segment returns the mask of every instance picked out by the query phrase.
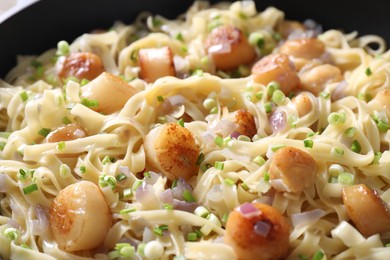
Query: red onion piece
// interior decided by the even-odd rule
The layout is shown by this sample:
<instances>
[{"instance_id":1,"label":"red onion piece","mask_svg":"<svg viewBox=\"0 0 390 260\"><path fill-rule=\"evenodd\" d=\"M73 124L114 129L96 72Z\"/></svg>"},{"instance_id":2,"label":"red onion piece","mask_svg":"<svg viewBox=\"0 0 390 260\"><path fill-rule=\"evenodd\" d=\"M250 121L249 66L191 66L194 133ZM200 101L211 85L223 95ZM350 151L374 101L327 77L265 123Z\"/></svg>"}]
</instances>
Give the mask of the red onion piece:
<instances>
[{"instance_id":1,"label":"red onion piece","mask_svg":"<svg viewBox=\"0 0 390 260\"><path fill-rule=\"evenodd\" d=\"M173 188L172 189L173 198L176 199L180 200L184 200L183 196L183 192L186 190L190 191L192 194L193 189L192 188L183 178L179 178L177 182L177 186Z\"/></svg>"},{"instance_id":2,"label":"red onion piece","mask_svg":"<svg viewBox=\"0 0 390 260\"><path fill-rule=\"evenodd\" d=\"M306 225L311 224L317 221L322 217L326 215L326 213L324 210L318 209L314 209L316 210L313 210L305 212L293 214L291 216L292 223L294 227L298 226L302 226Z\"/></svg>"},{"instance_id":3,"label":"red onion piece","mask_svg":"<svg viewBox=\"0 0 390 260\"><path fill-rule=\"evenodd\" d=\"M258 216L261 214L261 211L251 203L247 203L247 202L238 207L238 210L244 217L249 218L253 217Z\"/></svg>"},{"instance_id":4,"label":"red onion piece","mask_svg":"<svg viewBox=\"0 0 390 260\"><path fill-rule=\"evenodd\" d=\"M173 202L173 197L172 190L170 189L169 189L162 191L159 195L159 197L161 202L167 204L171 204L172 206Z\"/></svg>"},{"instance_id":5,"label":"red onion piece","mask_svg":"<svg viewBox=\"0 0 390 260\"><path fill-rule=\"evenodd\" d=\"M233 131L230 135L231 138L233 138L237 139L240 135L240 133L236 131Z\"/></svg>"},{"instance_id":6,"label":"red onion piece","mask_svg":"<svg viewBox=\"0 0 390 260\"><path fill-rule=\"evenodd\" d=\"M270 223L263 221L257 221L254 226L253 229L256 234L263 237L267 237L272 227Z\"/></svg>"},{"instance_id":7,"label":"red onion piece","mask_svg":"<svg viewBox=\"0 0 390 260\"><path fill-rule=\"evenodd\" d=\"M173 205L174 209L188 212L193 213L195 210L199 205L198 203L194 202L188 202L175 199L173 201Z\"/></svg>"},{"instance_id":8,"label":"red onion piece","mask_svg":"<svg viewBox=\"0 0 390 260\"><path fill-rule=\"evenodd\" d=\"M176 95L169 97L168 100L169 101L171 105L175 106L177 105L181 105L185 103L186 99L184 96L180 95Z\"/></svg>"},{"instance_id":9,"label":"red onion piece","mask_svg":"<svg viewBox=\"0 0 390 260\"><path fill-rule=\"evenodd\" d=\"M149 204L154 202L152 201L156 199L153 186L145 183L144 181L143 184L139 186L136 190L135 195L136 200L142 204L144 205L148 205Z\"/></svg>"},{"instance_id":10,"label":"red onion piece","mask_svg":"<svg viewBox=\"0 0 390 260\"><path fill-rule=\"evenodd\" d=\"M286 117L284 112L282 111L275 111L271 116L269 120L271 127L274 133L276 133L284 129L286 124Z\"/></svg>"}]
</instances>

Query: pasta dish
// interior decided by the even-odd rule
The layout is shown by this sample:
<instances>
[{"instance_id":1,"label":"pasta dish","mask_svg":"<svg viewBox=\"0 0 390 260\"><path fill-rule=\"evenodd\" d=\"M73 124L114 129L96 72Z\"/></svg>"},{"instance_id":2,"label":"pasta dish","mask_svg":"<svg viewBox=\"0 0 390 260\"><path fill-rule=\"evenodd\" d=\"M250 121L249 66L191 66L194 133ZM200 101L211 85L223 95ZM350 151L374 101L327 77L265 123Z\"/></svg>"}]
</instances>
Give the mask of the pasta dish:
<instances>
[{"instance_id":1,"label":"pasta dish","mask_svg":"<svg viewBox=\"0 0 390 260\"><path fill-rule=\"evenodd\" d=\"M36 56L20 56L16 65L0 83L0 259L345 259L390 259L390 175L390 121L390 55L382 38L374 35L358 36L357 32L346 33L339 30L325 30L313 20L299 22L286 19L282 11L272 7L259 11L253 1L215 4L198 1L175 20L145 12L140 14L132 24L114 23L112 28L85 33L72 42L60 41L56 47Z\"/></svg>"}]
</instances>

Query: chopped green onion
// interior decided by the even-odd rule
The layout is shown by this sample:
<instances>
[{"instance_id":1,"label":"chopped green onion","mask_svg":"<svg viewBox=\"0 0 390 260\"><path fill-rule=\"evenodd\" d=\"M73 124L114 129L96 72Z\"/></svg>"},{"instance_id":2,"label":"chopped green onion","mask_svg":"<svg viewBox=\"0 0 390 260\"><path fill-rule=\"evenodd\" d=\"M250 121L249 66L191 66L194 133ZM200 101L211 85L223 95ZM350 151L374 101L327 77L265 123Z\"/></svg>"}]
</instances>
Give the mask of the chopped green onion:
<instances>
[{"instance_id":1,"label":"chopped green onion","mask_svg":"<svg viewBox=\"0 0 390 260\"><path fill-rule=\"evenodd\" d=\"M214 167L219 170L223 170L224 168L224 162L216 161L215 162Z\"/></svg>"},{"instance_id":2,"label":"chopped green onion","mask_svg":"<svg viewBox=\"0 0 390 260\"><path fill-rule=\"evenodd\" d=\"M269 182L270 178L269 172L265 172L263 178L264 181Z\"/></svg>"},{"instance_id":3,"label":"chopped green onion","mask_svg":"<svg viewBox=\"0 0 390 260\"><path fill-rule=\"evenodd\" d=\"M81 103L82 104L87 107L91 108L92 107L98 107L99 105L98 100L91 100L86 98L82 98Z\"/></svg>"},{"instance_id":4,"label":"chopped green onion","mask_svg":"<svg viewBox=\"0 0 390 260\"><path fill-rule=\"evenodd\" d=\"M157 95L157 99L159 102L163 102L164 101L164 97L160 95L158 97Z\"/></svg>"},{"instance_id":5,"label":"chopped green onion","mask_svg":"<svg viewBox=\"0 0 390 260\"><path fill-rule=\"evenodd\" d=\"M235 183L235 181L229 178L225 178L227 179L224 179L224 183L230 186L233 186Z\"/></svg>"},{"instance_id":6,"label":"chopped green onion","mask_svg":"<svg viewBox=\"0 0 390 260\"><path fill-rule=\"evenodd\" d=\"M325 254L321 251L318 251L313 255L312 260L322 260L324 258Z\"/></svg>"},{"instance_id":7,"label":"chopped green onion","mask_svg":"<svg viewBox=\"0 0 390 260\"><path fill-rule=\"evenodd\" d=\"M378 164L380 159L382 156L382 152L376 152L375 151L374 156L373 164Z\"/></svg>"},{"instance_id":8,"label":"chopped green onion","mask_svg":"<svg viewBox=\"0 0 390 260\"><path fill-rule=\"evenodd\" d=\"M135 208L128 208L120 210L120 214L126 214L134 212L138 209Z\"/></svg>"},{"instance_id":9,"label":"chopped green onion","mask_svg":"<svg viewBox=\"0 0 390 260\"><path fill-rule=\"evenodd\" d=\"M168 230L168 225L163 225L159 226L160 229L163 230Z\"/></svg>"},{"instance_id":10,"label":"chopped green onion","mask_svg":"<svg viewBox=\"0 0 390 260\"><path fill-rule=\"evenodd\" d=\"M183 195L182 193L184 201L189 202L196 202L196 200L193 196L191 192L188 190L184 190Z\"/></svg>"},{"instance_id":11,"label":"chopped green onion","mask_svg":"<svg viewBox=\"0 0 390 260\"><path fill-rule=\"evenodd\" d=\"M275 152L279 149L285 147L285 144L278 144L280 145L275 145L271 147L272 152Z\"/></svg>"},{"instance_id":12,"label":"chopped green onion","mask_svg":"<svg viewBox=\"0 0 390 260\"><path fill-rule=\"evenodd\" d=\"M0 151L3 151L5 147L6 143L7 142L0 142Z\"/></svg>"},{"instance_id":13,"label":"chopped green onion","mask_svg":"<svg viewBox=\"0 0 390 260\"><path fill-rule=\"evenodd\" d=\"M134 246L133 246L128 243L117 243L115 247L115 251L109 253L109 259L118 259L116 258L125 259L133 259L135 255L135 250Z\"/></svg>"},{"instance_id":14,"label":"chopped green onion","mask_svg":"<svg viewBox=\"0 0 390 260\"><path fill-rule=\"evenodd\" d=\"M151 177L151 173L149 171L145 171L143 174L145 179L150 179Z\"/></svg>"},{"instance_id":15,"label":"chopped green onion","mask_svg":"<svg viewBox=\"0 0 390 260\"><path fill-rule=\"evenodd\" d=\"M371 76L372 75L372 71L371 71L370 67L367 67L365 71L366 76Z\"/></svg>"},{"instance_id":16,"label":"chopped green onion","mask_svg":"<svg viewBox=\"0 0 390 260\"><path fill-rule=\"evenodd\" d=\"M356 128L354 127L351 127L347 128L344 132L344 134L348 137L352 137L354 136L356 132Z\"/></svg>"},{"instance_id":17,"label":"chopped green onion","mask_svg":"<svg viewBox=\"0 0 390 260\"><path fill-rule=\"evenodd\" d=\"M84 78L80 81L80 85L83 86L89 83L90 81L87 79Z\"/></svg>"},{"instance_id":18,"label":"chopped green onion","mask_svg":"<svg viewBox=\"0 0 390 260\"><path fill-rule=\"evenodd\" d=\"M214 143L220 147L222 147L224 143L224 141L222 137L218 135L217 135L214 140Z\"/></svg>"},{"instance_id":19,"label":"chopped green onion","mask_svg":"<svg viewBox=\"0 0 390 260\"><path fill-rule=\"evenodd\" d=\"M208 110L210 110L218 105L217 104L217 103L215 99L213 98L206 98L203 103L203 107Z\"/></svg>"},{"instance_id":20,"label":"chopped green onion","mask_svg":"<svg viewBox=\"0 0 390 260\"><path fill-rule=\"evenodd\" d=\"M201 164L200 169L204 172L210 168L212 167L212 165L208 163L202 165Z\"/></svg>"},{"instance_id":21,"label":"chopped green onion","mask_svg":"<svg viewBox=\"0 0 390 260\"><path fill-rule=\"evenodd\" d=\"M62 118L62 123L66 125L70 124L72 122L69 118L65 116L65 117Z\"/></svg>"},{"instance_id":22,"label":"chopped green onion","mask_svg":"<svg viewBox=\"0 0 390 260\"><path fill-rule=\"evenodd\" d=\"M286 98L284 94L281 90L277 89L273 92L271 100L278 105L279 105L279 106L284 104Z\"/></svg>"},{"instance_id":23,"label":"chopped green onion","mask_svg":"<svg viewBox=\"0 0 390 260\"><path fill-rule=\"evenodd\" d=\"M247 136L243 135L239 135L237 138L237 140L242 141L249 142L252 140Z\"/></svg>"},{"instance_id":24,"label":"chopped green onion","mask_svg":"<svg viewBox=\"0 0 390 260\"><path fill-rule=\"evenodd\" d=\"M216 107L218 106L214 107L210 110L210 114L214 114L218 113L218 107Z\"/></svg>"},{"instance_id":25,"label":"chopped green onion","mask_svg":"<svg viewBox=\"0 0 390 260\"><path fill-rule=\"evenodd\" d=\"M199 76L199 77L203 76L203 70L199 69L197 69L193 71L192 76Z\"/></svg>"},{"instance_id":26,"label":"chopped green onion","mask_svg":"<svg viewBox=\"0 0 390 260\"><path fill-rule=\"evenodd\" d=\"M324 91L320 93L319 96L325 99L328 99L330 96L330 94L331 93L327 92Z\"/></svg>"},{"instance_id":27,"label":"chopped green onion","mask_svg":"<svg viewBox=\"0 0 390 260\"><path fill-rule=\"evenodd\" d=\"M244 77L249 76L251 72L248 66L244 65L240 65L238 68L238 72L240 76L240 77Z\"/></svg>"},{"instance_id":28,"label":"chopped green onion","mask_svg":"<svg viewBox=\"0 0 390 260\"><path fill-rule=\"evenodd\" d=\"M178 179L174 179L172 183L171 188L173 188L177 187L178 181Z\"/></svg>"},{"instance_id":29,"label":"chopped green onion","mask_svg":"<svg viewBox=\"0 0 390 260\"><path fill-rule=\"evenodd\" d=\"M248 185L246 183L242 183L241 186L245 191L248 191L249 189Z\"/></svg>"},{"instance_id":30,"label":"chopped green onion","mask_svg":"<svg viewBox=\"0 0 390 260\"><path fill-rule=\"evenodd\" d=\"M277 81L273 81L269 83L268 83L266 88L267 90L267 94L269 97L273 97L272 96L274 92L275 91L280 89L280 85Z\"/></svg>"},{"instance_id":31,"label":"chopped green onion","mask_svg":"<svg viewBox=\"0 0 390 260\"><path fill-rule=\"evenodd\" d=\"M35 68L41 67L42 65L43 64L39 61L35 59L31 61L30 65Z\"/></svg>"},{"instance_id":32,"label":"chopped green onion","mask_svg":"<svg viewBox=\"0 0 390 260\"><path fill-rule=\"evenodd\" d=\"M177 123L182 127L184 127L184 120L181 118L180 118Z\"/></svg>"},{"instance_id":33,"label":"chopped green onion","mask_svg":"<svg viewBox=\"0 0 390 260\"><path fill-rule=\"evenodd\" d=\"M344 171L344 169L341 165L337 164L332 164L328 169L329 174L335 176L337 176Z\"/></svg>"},{"instance_id":34,"label":"chopped green onion","mask_svg":"<svg viewBox=\"0 0 390 260\"><path fill-rule=\"evenodd\" d=\"M173 205L166 203L164 205L163 203L163 208L167 210L173 210Z\"/></svg>"},{"instance_id":35,"label":"chopped green onion","mask_svg":"<svg viewBox=\"0 0 390 260\"><path fill-rule=\"evenodd\" d=\"M61 56L68 55L70 52L70 47L68 43L69 42L64 41L60 41L59 43L58 41L56 55Z\"/></svg>"},{"instance_id":36,"label":"chopped green onion","mask_svg":"<svg viewBox=\"0 0 390 260\"><path fill-rule=\"evenodd\" d=\"M176 39L183 42L184 40L182 33L178 32L180 33L178 33L173 37Z\"/></svg>"},{"instance_id":37,"label":"chopped green onion","mask_svg":"<svg viewBox=\"0 0 390 260\"><path fill-rule=\"evenodd\" d=\"M265 159L261 156L257 156L253 159L253 163L254 162L260 166L264 165L265 161Z\"/></svg>"},{"instance_id":38,"label":"chopped green onion","mask_svg":"<svg viewBox=\"0 0 390 260\"><path fill-rule=\"evenodd\" d=\"M189 241L195 241L199 238L198 237L196 232L190 232L189 234L188 232L187 239Z\"/></svg>"},{"instance_id":39,"label":"chopped green onion","mask_svg":"<svg viewBox=\"0 0 390 260\"><path fill-rule=\"evenodd\" d=\"M155 227L153 230L153 232L157 235L162 236L163 234L163 230L159 227Z\"/></svg>"},{"instance_id":40,"label":"chopped green onion","mask_svg":"<svg viewBox=\"0 0 390 260\"><path fill-rule=\"evenodd\" d=\"M66 145L64 141L61 141L57 143L56 149L60 151L64 150L66 147Z\"/></svg>"},{"instance_id":41,"label":"chopped green onion","mask_svg":"<svg viewBox=\"0 0 390 260\"><path fill-rule=\"evenodd\" d=\"M198 165L199 166L204 160L205 159L205 155L202 153L200 153L197 159L196 165Z\"/></svg>"},{"instance_id":42,"label":"chopped green onion","mask_svg":"<svg viewBox=\"0 0 390 260\"><path fill-rule=\"evenodd\" d=\"M19 169L18 174L17 172L17 176L18 180L23 181L27 179L28 175L28 171L29 173L28 169L27 172L23 169Z\"/></svg>"},{"instance_id":43,"label":"chopped green onion","mask_svg":"<svg viewBox=\"0 0 390 260\"><path fill-rule=\"evenodd\" d=\"M31 247L24 243L19 246L25 249L31 249Z\"/></svg>"},{"instance_id":44,"label":"chopped green onion","mask_svg":"<svg viewBox=\"0 0 390 260\"><path fill-rule=\"evenodd\" d=\"M163 23L159 18L155 17L152 18L152 23L153 27L158 27L162 25Z\"/></svg>"},{"instance_id":45,"label":"chopped green onion","mask_svg":"<svg viewBox=\"0 0 390 260\"><path fill-rule=\"evenodd\" d=\"M222 222L225 223L226 223L228 219L229 213L224 213L221 219Z\"/></svg>"},{"instance_id":46,"label":"chopped green onion","mask_svg":"<svg viewBox=\"0 0 390 260\"><path fill-rule=\"evenodd\" d=\"M213 30L213 29L218 27L223 24L222 23L219 19L215 19L213 20L212 21L208 23L207 28L209 32Z\"/></svg>"},{"instance_id":47,"label":"chopped green onion","mask_svg":"<svg viewBox=\"0 0 390 260\"><path fill-rule=\"evenodd\" d=\"M264 103L264 108L266 113L270 113L272 110L272 103L271 102L268 102Z\"/></svg>"},{"instance_id":48,"label":"chopped green onion","mask_svg":"<svg viewBox=\"0 0 390 260\"><path fill-rule=\"evenodd\" d=\"M354 175L350 173L346 172L343 172L338 175L338 183L342 184L343 185L353 185L354 183Z\"/></svg>"},{"instance_id":49,"label":"chopped green onion","mask_svg":"<svg viewBox=\"0 0 390 260\"><path fill-rule=\"evenodd\" d=\"M9 132L0 132L0 138L3 138L8 139L8 137L9 137L11 133Z\"/></svg>"},{"instance_id":50,"label":"chopped green onion","mask_svg":"<svg viewBox=\"0 0 390 260\"><path fill-rule=\"evenodd\" d=\"M358 140L354 140L351 146L351 150L356 153L360 153L361 149L361 146Z\"/></svg>"},{"instance_id":51,"label":"chopped green onion","mask_svg":"<svg viewBox=\"0 0 390 260\"><path fill-rule=\"evenodd\" d=\"M255 93L255 97L260 100L262 99L263 95L263 91L258 91L260 92Z\"/></svg>"},{"instance_id":52,"label":"chopped green onion","mask_svg":"<svg viewBox=\"0 0 390 260\"><path fill-rule=\"evenodd\" d=\"M103 174L99 176L99 180L98 182L100 187L104 188L105 187L110 186L112 190L114 190L117 182L115 177L110 175Z\"/></svg>"},{"instance_id":53,"label":"chopped green onion","mask_svg":"<svg viewBox=\"0 0 390 260\"><path fill-rule=\"evenodd\" d=\"M121 173L117 175L116 178L117 182L120 182L128 178L127 177L124 173L123 173Z\"/></svg>"},{"instance_id":54,"label":"chopped green onion","mask_svg":"<svg viewBox=\"0 0 390 260\"><path fill-rule=\"evenodd\" d=\"M248 40L251 45L256 46L260 49L262 49L263 48L265 44L264 35L261 33L255 32L251 34L250 33Z\"/></svg>"},{"instance_id":55,"label":"chopped green onion","mask_svg":"<svg viewBox=\"0 0 390 260\"><path fill-rule=\"evenodd\" d=\"M283 38L282 37L281 34L277 33L273 33L272 36L274 39L274 40L279 41Z\"/></svg>"},{"instance_id":56,"label":"chopped green onion","mask_svg":"<svg viewBox=\"0 0 390 260\"><path fill-rule=\"evenodd\" d=\"M126 198L132 195L133 191L132 193L132 188L125 188L123 191L123 197Z\"/></svg>"},{"instance_id":57,"label":"chopped green onion","mask_svg":"<svg viewBox=\"0 0 390 260\"><path fill-rule=\"evenodd\" d=\"M51 131L51 129L49 128L43 128L39 130L38 133L40 135L44 137L46 137Z\"/></svg>"},{"instance_id":58,"label":"chopped green onion","mask_svg":"<svg viewBox=\"0 0 390 260\"><path fill-rule=\"evenodd\" d=\"M38 185L34 183L30 185L23 188L23 193L26 195L31 194L33 192L38 190Z\"/></svg>"},{"instance_id":59,"label":"chopped green onion","mask_svg":"<svg viewBox=\"0 0 390 260\"><path fill-rule=\"evenodd\" d=\"M195 209L194 214L203 218L207 218L209 216L210 212L203 206L199 206Z\"/></svg>"},{"instance_id":60,"label":"chopped green onion","mask_svg":"<svg viewBox=\"0 0 390 260\"><path fill-rule=\"evenodd\" d=\"M209 62L210 61L208 56L203 56L200 60L201 63L204 64L208 64Z\"/></svg>"},{"instance_id":61,"label":"chopped green onion","mask_svg":"<svg viewBox=\"0 0 390 260\"><path fill-rule=\"evenodd\" d=\"M304 147L307 148L313 148L313 144L314 144L313 140L307 139L306 139L302 142L304 142Z\"/></svg>"},{"instance_id":62,"label":"chopped green onion","mask_svg":"<svg viewBox=\"0 0 390 260\"><path fill-rule=\"evenodd\" d=\"M377 123L377 126L380 132L387 132L387 131L390 127L388 122L381 120L380 119Z\"/></svg>"},{"instance_id":63,"label":"chopped green onion","mask_svg":"<svg viewBox=\"0 0 390 260\"><path fill-rule=\"evenodd\" d=\"M28 100L29 96L26 91L22 91L19 95L20 95L20 97L24 103L25 102Z\"/></svg>"},{"instance_id":64,"label":"chopped green onion","mask_svg":"<svg viewBox=\"0 0 390 260\"><path fill-rule=\"evenodd\" d=\"M113 158L111 158L107 155L103 158L102 163L104 166L105 164L113 162Z\"/></svg>"},{"instance_id":65,"label":"chopped green onion","mask_svg":"<svg viewBox=\"0 0 390 260\"><path fill-rule=\"evenodd\" d=\"M328 123L334 125L339 125L344 123L345 121L345 113L341 113L333 112L330 114L329 113L328 119Z\"/></svg>"},{"instance_id":66,"label":"chopped green onion","mask_svg":"<svg viewBox=\"0 0 390 260\"><path fill-rule=\"evenodd\" d=\"M146 256L144 255L144 251L146 244L144 243L140 243L137 248L137 254L139 254L141 256Z\"/></svg>"},{"instance_id":67,"label":"chopped green onion","mask_svg":"<svg viewBox=\"0 0 390 260\"><path fill-rule=\"evenodd\" d=\"M301 254L298 255L299 260L309 260L309 257Z\"/></svg>"},{"instance_id":68,"label":"chopped green onion","mask_svg":"<svg viewBox=\"0 0 390 260\"><path fill-rule=\"evenodd\" d=\"M137 180L133 183L132 190L133 191L137 191L135 190L145 182L142 180Z\"/></svg>"},{"instance_id":69,"label":"chopped green onion","mask_svg":"<svg viewBox=\"0 0 390 260\"><path fill-rule=\"evenodd\" d=\"M15 240L19 238L20 236L20 231L18 229L14 228L8 228L3 231L4 236L11 240Z\"/></svg>"},{"instance_id":70,"label":"chopped green onion","mask_svg":"<svg viewBox=\"0 0 390 260\"><path fill-rule=\"evenodd\" d=\"M138 61L138 54L139 56L138 51L139 50L135 50L131 52L130 56L130 60L135 63L136 62Z\"/></svg>"},{"instance_id":71,"label":"chopped green onion","mask_svg":"<svg viewBox=\"0 0 390 260\"><path fill-rule=\"evenodd\" d=\"M344 150L341 148L337 147L333 147L331 150L332 155L336 157L342 157L344 154Z\"/></svg>"},{"instance_id":72,"label":"chopped green onion","mask_svg":"<svg viewBox=\"0 0 390 260\"><path fill-rule=\"evenodd\" d=\"M86 171L86 167L85 166L81 166L80 169L80 173L85 173Z\"/></svg>"},{"instance_id":73,"label":"chopped green onion","mask_svg":"<svg viewBox=\"0 0 390 260\"><path fill-rule=\"evenodd\" d=\"M61 177L65 178L69 176L70 176L71 172L71 171L70 167L66 164L61 164L60 169L60 173Z\"/></svg>"}]
</instances>

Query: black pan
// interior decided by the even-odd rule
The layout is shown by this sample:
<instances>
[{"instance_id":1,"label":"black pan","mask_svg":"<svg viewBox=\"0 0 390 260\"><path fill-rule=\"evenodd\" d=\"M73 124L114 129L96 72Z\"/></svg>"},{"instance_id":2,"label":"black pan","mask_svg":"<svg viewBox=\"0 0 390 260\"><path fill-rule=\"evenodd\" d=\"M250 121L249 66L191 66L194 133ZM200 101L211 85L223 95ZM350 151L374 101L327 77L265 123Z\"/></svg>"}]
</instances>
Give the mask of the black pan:
<instances>
[{"instance_id":1,"label":"black pan","mask_svg":"<svg viewBox=\"0 0 390 260\"><path fill-rule=\"evenodd\" d=\"M39 54L47 49L55 47L57 42L61 40L71 41L83 33L99 28L109 28L117 19L130 24L139 12L147 10L155 14L161 14L169 18L174 18L179 14L184 12L193 2L188 0L69 0L42 0L22 10L0 23L0 78L5 76L6 72L14 66L16 61L16 54ZM343 29L347 32L358 30L359 35L370 34L378 34L390 42L390 1L386 0L356 1L329 0L325 1L303 0L256 0L258 10L262 10L266 7L272 5L284 11L287 18L301 21L310 18L323 25L323 29Z\"/></svg>"}]
</instances>

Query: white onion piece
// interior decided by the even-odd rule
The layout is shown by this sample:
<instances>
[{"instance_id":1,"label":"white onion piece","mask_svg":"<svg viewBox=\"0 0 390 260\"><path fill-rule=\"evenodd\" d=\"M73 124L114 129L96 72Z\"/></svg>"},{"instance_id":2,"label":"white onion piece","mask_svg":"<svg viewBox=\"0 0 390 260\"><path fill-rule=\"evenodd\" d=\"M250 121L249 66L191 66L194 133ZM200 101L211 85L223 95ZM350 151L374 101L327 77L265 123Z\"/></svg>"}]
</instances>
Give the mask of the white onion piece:
<instances>
[{"instance_id":1,"label":"white onion piece","mask_svg":"<svg viewBox=\"0 0 390 260\"><path fill-rule=\"evenodd\" d=\"M143 208L153 208L153 207L157 202L157 198L155 194L153 186L144 182L143 183L143 184L139 186L136 190L135 194L136 202L137 200L141 204Z\"/></svg>"},{"instance_id":2,"label":"white onion piece","mask_svg":"<svg viewBox=\"0 0 390 260\"><path fill-rule=\"evenodd\" d=\"M155 238L155 236L151 229L150 230L147 226L144 230L143 235L143 242L146 243L150 241L153 241Z\"/></svg>"},{"instance_id":3,"label":"white onion piece","mask_svg":"<svg viewBox=\"0 0 390 260\"><path fill-rule=\"evenodd\" d=\"M181 105L185 103L186 99L186 98L181 95L176 95L172 96L167 99L170 103L170 104L174 106L179 105Z\"/></svg>"},{"instance_id":4,"label":"white onion piece","mask_svg":"<svg viewBox=\"0 0 390 260\"><path fill-rule=\"evenodd\" d=\"M189 65L188 61L180 56L175 55L173 58L174 63L174 67L177 72L180 72L188 70Z\"/></svg>"},{"instance_id":5,"label":"white onion piece","mask_svg":"<svg viewBox=\"0 0 390 260\"><path fill-rule=\"evenodd\" d=\"M150 184L151 185L155 184L160 176L160 175L152 171L149 171L150 177L151 178L144 178L144 179L146 183L146 184Z\"/></svg>"},{"instance_id":6,"label":"white onion piece","mask_svg":"<svg viewBox=\"0 0 390 260\"><path fill-rule=\"evenodd\" d=\"M173 202L173 197L172 190L170 189L168 189L163 191L159 194L159 198L161 202L167 204L171 204L172 206Z\"/></svg>"},{"instance_id":7,"label":"white onion piece","mask_svg":"<svg viewBox=\"0 0 390 260\"><path fill-rule=\"evenodd\" d=\"M7 181L8 176L5 174L1 174L0 172L0 192L6 193L8 191L9 187L8 187L9 185L7 184L8 180Z\"/></svg>"},{"instance_id":8,"label":"white onion piece","mask_svg":"<svg viewBox=\"0 0 390 260\"><path fill-rule=\"evenodd\" d=\"M256 207L251 203L245 203L243 204L237 208L237 211L241 213L243 217L249 218L257 216L259 216L262 212Z\"/></svg>"},{"instance_id":9,"label":"white onion piece","mask_svg":"<svg viewBox=\"0 0 390 260\"><path fill-rule=\"evenodd\" d=\"M225 43L221 44L219 44L211 46L208 50L208 53L213 54L219 53L217 54L230 53L231 51L231 44Z\"/></svg>"},{"instance_id":10,"label":"white onion piece","mask_svg":"<svg viewBox=\"0 0 390 260\"><path fill-rule=\"evenodd\" d=\"M265 238L266 237L267 237L271 229L271 225L268 223L264 221L257 221L254 226L253 229L255 233L256 234Z\"/></svg>"},{"instance_id":11,"label":"white onion piece","mask_svg":"<svg viewBox=\"0 0 390 260\"><path fill-rule=\"evenodd\" d=\"M291 217L292 223L294 227L301 226L303 226L314 223L320 219L322 217L326 215L326 212L323 210L319 209L315 209L313 210L301 213L292 214Z\"/></svg>"},{"instance_id":12,"label":"white onion piece","mask_svg":"<svg viewBox=\"0 0 390 260\"><path fill-rule=\"evenodd\" d=\"M208 200L216 202L222 201L224 196L223 197L222 185L220 184L216 184L208 191L207 196L207 200Z\"/></svg>"},{"instance_id":13,"label":"white onion piece","mask_svg":"<svg viewBox=\"0 0 390 260\"><path fill-rule=\"evenodd\" d=\"M271 127L274 133L276 133L284 129L286 124L286 116L284 112L279 110L277 110L270 116L269 120Z\"/></svg>"}]
</instances>

